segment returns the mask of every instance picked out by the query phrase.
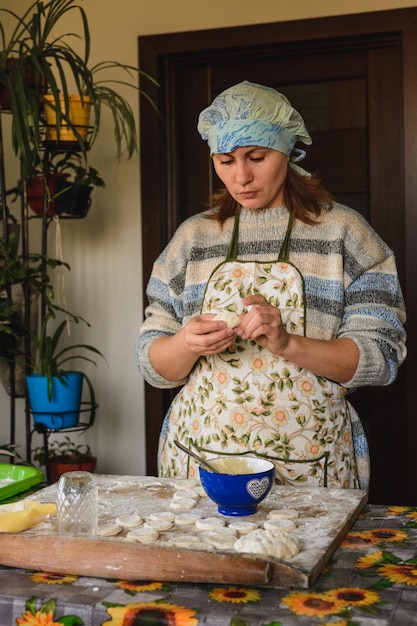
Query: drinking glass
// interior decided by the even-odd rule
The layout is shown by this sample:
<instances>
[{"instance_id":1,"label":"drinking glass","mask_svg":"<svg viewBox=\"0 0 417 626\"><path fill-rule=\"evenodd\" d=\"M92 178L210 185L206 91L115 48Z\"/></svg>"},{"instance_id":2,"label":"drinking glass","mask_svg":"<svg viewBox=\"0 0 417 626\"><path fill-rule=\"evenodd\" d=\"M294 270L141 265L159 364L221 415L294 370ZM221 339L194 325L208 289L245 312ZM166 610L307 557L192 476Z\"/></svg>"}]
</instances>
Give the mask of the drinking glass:
<instances>
[{"instance_id":1,"label":"drinking glass","mask_svg":"<svg viewBox=\"0 0 417 626\"><path fill-rule=\"evenodd\" d=\"M84 471L65 472L60 478L58 483L57 492L58 528L60 535L65 535L93 537L97 534L98 502L98 493L95 481L91 473Z\"/></svg>"}]
</instances>

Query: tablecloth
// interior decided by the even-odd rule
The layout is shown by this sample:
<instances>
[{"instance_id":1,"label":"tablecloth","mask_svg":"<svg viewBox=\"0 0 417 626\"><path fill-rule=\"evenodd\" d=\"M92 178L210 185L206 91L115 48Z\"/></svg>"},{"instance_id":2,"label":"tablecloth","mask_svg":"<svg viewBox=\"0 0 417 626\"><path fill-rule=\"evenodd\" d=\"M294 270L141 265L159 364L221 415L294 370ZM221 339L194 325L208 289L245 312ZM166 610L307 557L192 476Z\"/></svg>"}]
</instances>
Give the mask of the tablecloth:
<instances>
[{"instance_id":1,"label":"tablecloth","mask_svg":"<svg viewBox=\"0 0 417 626\"><path fill-rule=\"evenodd\" d=\"M161 582L157 580L139 581L108 580L37 572L0 566L0 626L55 626L59 624L91 626L195 626L202 624L213 626L293 626L303 624L329 626L404 626L417 623L417 507L367 505L362 513L311 589L278 589L212 584L192 584Z\"/></svg>"}]
</instances>

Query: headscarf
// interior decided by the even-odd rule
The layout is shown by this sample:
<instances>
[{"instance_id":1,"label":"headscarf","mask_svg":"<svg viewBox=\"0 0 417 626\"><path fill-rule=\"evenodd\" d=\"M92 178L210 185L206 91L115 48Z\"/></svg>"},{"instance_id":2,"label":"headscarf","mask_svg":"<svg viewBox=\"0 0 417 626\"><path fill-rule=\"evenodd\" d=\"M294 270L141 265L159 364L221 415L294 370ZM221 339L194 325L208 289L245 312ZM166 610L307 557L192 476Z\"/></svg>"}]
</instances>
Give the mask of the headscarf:
<instances>
[{"instance_id":1,"label":"headscarf","mask_svg":"<svg viewBox=\"0 0 417 626\"><path fill-rule=\"evenodd\" d=\"M203 139L207 141L210 149L210 154L229 153L240 147L257 146L275 149L287 155L292 162L299 161L305 157L305 151L293 148L298 140L310 146L312 140L301 116L291 105L286 97L274 89L248 81L244 81L222 92L213 100L212 104L200 113L198 123L198 130ZM302 173L307 174L303 169L297 167Z\"/></svg>"}]
</instances>

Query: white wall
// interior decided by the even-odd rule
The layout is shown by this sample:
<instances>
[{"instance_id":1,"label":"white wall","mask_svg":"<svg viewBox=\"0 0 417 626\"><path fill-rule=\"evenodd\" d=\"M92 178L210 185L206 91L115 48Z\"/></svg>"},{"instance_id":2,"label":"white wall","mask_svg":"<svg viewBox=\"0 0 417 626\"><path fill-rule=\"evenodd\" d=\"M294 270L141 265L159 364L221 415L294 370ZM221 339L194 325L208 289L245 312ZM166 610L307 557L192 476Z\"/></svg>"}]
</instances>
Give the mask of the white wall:
<instances>
[{"instance_id":1,"label":"white wall","mask_svg":"<svg viewBox=\"0 0 417 626\"><path fill-rule=\"evenodd\" d=\"M98 472L139 475L145 473L144 420L144 400L143 383L134 364L134 344L143 313L141 274L141 250L139 156L119 164L115 159L112 132L105 119L100 137L91 151L89 160L100 172L107 184L105 190L95 189L92 206L86 220L62 221L62 235L64 258L72 266L65 283L68 308L91 322L91 328L75 327L72 340L93 344L103 352L107 361L89 369L100 405L95 427L83 435L98 456ZM279 0L238 0L211 0L209 5L191 0L181 0L175 3L170 0L119 0L113 3L96 0L79 0L89 18L92 41L92 62L109 59L137 65L138 36L192 30L234 26L417 6L415 1L399 0L294 0L290 2ZM0 444L9 441L9 399L1 386L0 391ZM2 0L2 7L21 13L31 2L27 0ZM18 442L24 444L23 419L23 401L18 400ZM6 173L10 185L16 181L17 165L8 165ZM78 30L78 21L75 12L69 14L67 31ZM134 109L138 110L137 93L125 91ZM51 226L49 253L54 254L54 226ZM7 144L7 119L3 136Z\"/></svg>"}]
</instances>

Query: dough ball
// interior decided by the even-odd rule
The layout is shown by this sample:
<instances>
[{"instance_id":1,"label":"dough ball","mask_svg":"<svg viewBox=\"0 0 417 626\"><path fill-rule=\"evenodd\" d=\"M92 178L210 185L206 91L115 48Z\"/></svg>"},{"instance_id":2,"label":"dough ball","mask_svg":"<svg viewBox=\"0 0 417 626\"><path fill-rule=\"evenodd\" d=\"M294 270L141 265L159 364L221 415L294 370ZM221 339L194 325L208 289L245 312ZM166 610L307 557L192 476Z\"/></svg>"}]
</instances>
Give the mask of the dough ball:
<instances>
[{"instance_id":1,"label":"dough ball","mask_svg":"<svg viewBox=\"0 0 417 626\"><path fill-rule=\"evenodd\" d=\"M264 555L284 560L289 559L296 555L300 550L300 545L297 539L285 532L280 533L274 533L259 529L237 539L234 545L234 549L239 552L243 552Z\"/></svg>"},{"instance_id":2,"label":"dough ball","mask_svg":"<svg viewBox=\"0 0 417 626\"><path fill-rule=\"evenodd\" d=\"M235 328L240 323L240 319L239 315L233 312L229 311L223 311L215 315L214 320L216 320L225 321L228 327L231 328Z\"/></svg>"}]
</instances>

